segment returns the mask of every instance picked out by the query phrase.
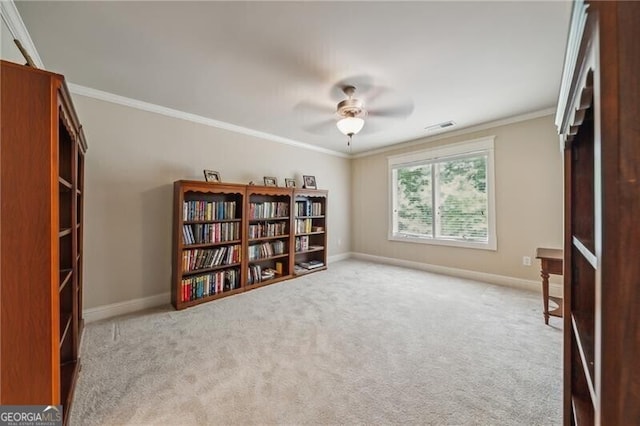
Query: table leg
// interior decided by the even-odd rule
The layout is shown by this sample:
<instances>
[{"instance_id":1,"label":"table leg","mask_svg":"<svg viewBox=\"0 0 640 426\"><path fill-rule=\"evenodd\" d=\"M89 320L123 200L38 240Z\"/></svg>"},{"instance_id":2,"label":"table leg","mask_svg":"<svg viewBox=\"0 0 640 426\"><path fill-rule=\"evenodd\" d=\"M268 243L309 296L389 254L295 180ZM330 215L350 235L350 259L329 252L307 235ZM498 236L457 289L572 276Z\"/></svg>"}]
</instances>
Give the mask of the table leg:
<instances>
[{"instance_id":1,"label":"table leg","mask_svg":"<svg viewBox=\"0 0 640 426\"><path fill-rule=\"evenodd\" d=\"M542 283L543 303L545 324L548 325L549 317L549 309L548 311L549 303L549 274L545 270L541 270Z\"/></svg>"}]
</instances>

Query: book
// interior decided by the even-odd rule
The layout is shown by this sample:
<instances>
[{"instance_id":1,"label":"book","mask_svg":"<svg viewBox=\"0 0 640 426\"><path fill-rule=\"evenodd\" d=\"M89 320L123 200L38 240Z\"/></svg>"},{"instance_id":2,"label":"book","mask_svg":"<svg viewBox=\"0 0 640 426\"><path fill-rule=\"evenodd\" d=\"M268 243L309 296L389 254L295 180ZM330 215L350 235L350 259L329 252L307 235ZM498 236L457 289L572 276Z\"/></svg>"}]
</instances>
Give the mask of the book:
<instances>
[{"instance_id":1,"label":"book","mask_svg":"<svg viewBox=\"0 0 640 426\"><path fill-rule=\"evenodd\" d=\"M316 260L310 260L312 261L305 262L301 262L299 265L304 268L309 270L311 269L315 269L324 266L324 262Z\"/></svg>"}]
</instances>

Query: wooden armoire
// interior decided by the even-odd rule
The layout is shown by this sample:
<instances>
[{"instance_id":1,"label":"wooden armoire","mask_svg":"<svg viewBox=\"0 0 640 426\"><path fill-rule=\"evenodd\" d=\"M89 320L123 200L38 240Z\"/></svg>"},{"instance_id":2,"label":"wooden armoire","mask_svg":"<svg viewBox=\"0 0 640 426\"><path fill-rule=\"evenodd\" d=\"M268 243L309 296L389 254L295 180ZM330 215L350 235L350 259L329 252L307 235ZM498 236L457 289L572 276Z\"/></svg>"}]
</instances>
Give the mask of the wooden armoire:
<instances>
[{"instance_id":1,"label":"wooden armoire","mask_svg":"<svg viewBox=\"0 0 640 426\"><path fill-rule=\"evenodd\" d=\"M574 6L558 110L556 119L565 154L564 328L564 425L640 425L640 1L577 1Z\"/></svg>"},{"instance_id":2,"label":"wooden armoire","mask_svg":"<svg viewBox=\"0 0 640 426\"><path fill-rule=\"evenodd\" d=\"M79 347L82 328L82 294L84 173L86 142L63 77L53 73L0 60L1 109L0 114L0 356L0 405L62 405L65 422L67 418L79 365Z\"/></svg>"}]
</instances>

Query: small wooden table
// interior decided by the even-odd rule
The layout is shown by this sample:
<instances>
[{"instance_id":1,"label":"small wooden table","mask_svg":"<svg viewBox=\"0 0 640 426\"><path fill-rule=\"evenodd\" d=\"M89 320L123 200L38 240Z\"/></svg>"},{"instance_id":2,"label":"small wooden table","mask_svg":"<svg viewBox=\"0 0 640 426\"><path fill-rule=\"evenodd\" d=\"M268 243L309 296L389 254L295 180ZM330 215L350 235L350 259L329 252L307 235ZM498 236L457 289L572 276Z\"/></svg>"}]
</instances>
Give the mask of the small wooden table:
<instances>
[{"instance_id":1,"label":"small wooden table","mask_svg":"<svg viewBox=\"0 0 640 426\"><path fill-rule=\"evenodd\" d=\"M563 302L562 298L551 296L549 296L549 274L559 275L563 275L563 250L559 249L545 248L537 248L535 257L541 260L541 268L542 286L544 313L545 324L547 324L548 326L549 316L563 317ZM558 307L549 312L549 298L558 305Z\"/></svg>"}]
</instances>

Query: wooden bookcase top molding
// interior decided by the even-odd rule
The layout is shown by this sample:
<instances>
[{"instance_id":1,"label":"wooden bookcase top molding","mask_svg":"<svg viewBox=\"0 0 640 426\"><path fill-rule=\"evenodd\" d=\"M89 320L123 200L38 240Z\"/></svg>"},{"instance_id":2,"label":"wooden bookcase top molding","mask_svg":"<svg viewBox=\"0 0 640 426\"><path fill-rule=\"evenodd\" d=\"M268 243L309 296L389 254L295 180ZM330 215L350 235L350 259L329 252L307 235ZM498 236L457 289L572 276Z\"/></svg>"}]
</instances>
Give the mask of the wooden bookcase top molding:
<instances>
[{"instance_id":1,"label":"wooden bookcase top molding","mask_svg":"<svg viewBox=\"0 0 640 426\"><path fill-rule=\"evenodd\" d=\"M173 245L172 258L172 303L176 309L182 309L202 303L290 279L302 273L300 265L306 265L305 273L326 269L327 252L326 227L326 207L327 191L228 183L182 180L174 182ZM295 202L313 204L322 214L297 217L294 212ZM296 232L296 220L310 220L308 226L314 225L322 229L303 233ZM212 217L210 211L214 208L228 209L234 217L222 216ZM303 240L306 245L304 251L297 247ZM228 261L230 255L234 261Z\"/></svg>"}]
</instances>

